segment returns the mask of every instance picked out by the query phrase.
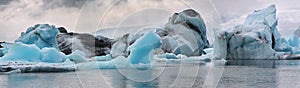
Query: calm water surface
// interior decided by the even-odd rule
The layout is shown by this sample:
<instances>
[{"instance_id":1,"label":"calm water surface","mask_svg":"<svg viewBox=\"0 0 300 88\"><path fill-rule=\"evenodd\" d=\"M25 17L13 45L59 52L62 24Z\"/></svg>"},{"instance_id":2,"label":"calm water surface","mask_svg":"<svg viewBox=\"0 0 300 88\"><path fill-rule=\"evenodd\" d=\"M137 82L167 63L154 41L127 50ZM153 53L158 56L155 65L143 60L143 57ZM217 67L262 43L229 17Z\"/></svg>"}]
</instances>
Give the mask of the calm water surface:
<instances>
[{"instance_id":1,"label":"calm water surface","mask_svg":"<svg viewBox=\"0 0 300 88\"><path fill-rule=\"evenodd\" d=\"M198 88L203 86L208 73L212 67L210 63L206 64L202 63L182 64L178 63L171 63L159 66L153 69L148 73L135 76L140 78L155 77L158 73L159 75L156 79L144 82L140 82L132 80L126 76L122 73L115 69L88 70L78 71L74 72L58 73L28 73L5 75L0 75L0 87L3 88L106 88L110 87L119 88L165 88L169 87L188 88L193 87ZM217 87L220 88L300 88L300 61L296 60L280 60L275 61L271 60L260 60L256 61L252 60L245 60L241 61L229 61L224 68L221 79L218 83ZM129 70L126 74L131 74Z\"/></svg>"}]
</instances>

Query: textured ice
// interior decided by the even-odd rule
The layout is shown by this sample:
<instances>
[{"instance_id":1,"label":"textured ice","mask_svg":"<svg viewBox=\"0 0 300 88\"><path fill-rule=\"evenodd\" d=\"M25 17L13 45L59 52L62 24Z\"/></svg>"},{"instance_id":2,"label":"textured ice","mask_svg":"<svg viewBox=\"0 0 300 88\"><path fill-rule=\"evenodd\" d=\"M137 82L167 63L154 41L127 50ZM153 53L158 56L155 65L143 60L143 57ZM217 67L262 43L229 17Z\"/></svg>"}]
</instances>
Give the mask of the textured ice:
<instances>
[{"instance_id":1,"label":"textured ice","mask_svg":"<svg viewBox=\"0 0 300 88\"><path fill-rule=\"evenodd\" d=\"M128 52L127 49L129 45L128 39L129 35L130 34L126 34L119 39L117 39L117 41L112 45L112 49L111 49L110 53L113 58L120 56L124 56L127 57L128 56Z\"/></svg>"},{"instance_id":2,"label":"textured ice","mask_svg":"<svg viewBox=\"0 0 300 88\"><path fill-rule=\"evenodd\" d=\"M69 61L68 59L62 63L46 63L42 62L38 63L26 62L22 61L22 62L15 61L3 63L2 61L0 64L0 74L5 74L20 73L37 72L60 72L75 71L77 69L74 62Z\"/></svg>"},{"instance_id":3,"label":"textured ice","mask_svg":"<svg viewBox=\"0 0 300 88\"><path fill-rule=\"evenodd\" d=\"M165 24L164 29L158 30L157 32L162 38L162 49L166 52L170 53L181 54L189 56L195 56L202 55L203 49L206 48L210 47L206 37L206 27L204 22L200 15L195 11L191 9L187 9L182 12L178 13L176 13L172 16L167 24Z\"/></svg>"},{"instance_id":4,"label":"textured ice","mask_svg":"<svg viewBox=\"0 0 300 88\"><path fill-rule=\"evenodd\" d=\"M161 44L160 38L156 33L152 32L149 32L147 33L137 40L136 41L134 44L129 47L130 53L131 54L127 57L129 58L131 63L134 64L138 64L142 63L143 64L147 64L151 63L150 58L151 58L153 49L158 48L162 45Z\"/></svg>"},{"instance_id":5,"label":"textured ice","mask_svg":"<svg viewBox=\"0 0 300 88\"><path fill-rule=\"evenodd\" d=\"M40 50L40 52L42 55L41 60L42 62L55 63L59 63L64 62L67 58L65 54L61 52L54 48L42 48L44 49Z\"/></svg>"},{"instance_id":6,"label":"textured ice","mask_svg":"<svg viewBox=\"0 0 300 88\"><path fill-rule=\"evenodd\" d=\"M86 57L91 57L96 56L109 54L112 42L112 40L111 39L98 35L100 36L94 36L90 34L82 33L83 34L77 33L64 33L57 35L57 41L59 46L60 51L64 52L66 55L70 54L76 50L79 50L85 53L86 53Z\"/></svg>"},{"instance_id":7,"label":"textured ice","mask_svg":"<svg viewBox=\"0 0 300 88\"><path fill-rule=\"evenodd\" d=\"M294 34L298 36L299 38L300 36L300 26L297 26L299 27L295 30Z\"/></svg>"},{"instance_id":8,"label":"textured ice","mask_svg":"<svg viewBox=\"0 0 300 88\"><path fill-rule=\"evenodd\" d=\"M0 57L4 56L4 53L2 49L0 47Z\"/></svg>"},{"instance_id":9,"label":"textured ice","mask_svg":"<svg viewBox=\"0 0 300 88\"><path fill-rule=\"evenodd\" d=\"M275 50L273 50L274 46L275 48L279 46L280 35L277 29L277 25L276 10L275 5L273 5L261 10L257 10L248 16L244 24L245 25L240 25L236 26L231 29L223 30L216 33L218 33L215 40L215 57L217 58L238 59L272 59L276 58L275 55Z\"/></svg>"},{"instance_id":10,"label":"textured ice","mask_svg":"<svg viewBox=\"0 0 300 88\"><path fill-rule=\"evenodd\" d=\"M86 54L85 53L79 50L75 50L75 51L68 55L67 54L67 58L76 63L87 62L88 61L86 57L85 58Z\"/></svg>"},{"instance_id":11,"label":"textured ice","mask_svg":"<svg viewBox=\"0 0 300 88\"><path fill-rule=\"evenodd\" d=\"M176 57L178 56L172 53L164 53L166 54L158 55L157 56L158 58L162 58L171 59L178 59L180 57Z\"/></svg>"},{"instance_id":12,"label":"textured ice","mask_svg":"<svg viewBox=\"0 0 300 88\"><path fill-rule=\"evenodd\" d=\"M11 44L7 43L1 44L5 47L4 48L8 50L6 54L2 57L1 56L0 61L19 61L36 62L42 62L55 63L59 63L65 61L67 58L63 53L54 48L45 48L41 49L35 45L34 44L26 45L28 44L18 43Z\"/></svg>"},{"instance_id":13,"label":"textured ice","mask_svg":"<svg viewBox=\"0 0 300 88\"><path fill-rule=\"evenodd\" d=\"M33 27L28 28L26 31L27 32L22 32L21 35L15 42L21 42L25 44L34 44L40 48L48 47L52 47L56 48L58 47L57 44L56 37L59 32L57 28L54 27L56 26L52 26L48 24L38 24Z\"/></svg>"},{"instance_id":14,"label":"textured ice","mask_svg":"<svg viewBox=\"0 0 300 88\"><path fill-rule=\"evenodd\" d=\"M277 46L277 51L280 52L287 52L291 54L300 54L300 42L299 37L296 36L298 35L293 34L291 35L287 35L280 38L280 46Z\"/></svg>"},{"instance_id":15,"label":"textured ice","mask_svg":"<svg viewBox=\"0 0 300 88\"><path fill-rule=\"evenodd\" d=\"M106 54L108 55L100 56L96 56L91 58L91 60L98 61L108 61L113 59L114 58L110 55L112 54Z\"/></svg>"}]
</instances>

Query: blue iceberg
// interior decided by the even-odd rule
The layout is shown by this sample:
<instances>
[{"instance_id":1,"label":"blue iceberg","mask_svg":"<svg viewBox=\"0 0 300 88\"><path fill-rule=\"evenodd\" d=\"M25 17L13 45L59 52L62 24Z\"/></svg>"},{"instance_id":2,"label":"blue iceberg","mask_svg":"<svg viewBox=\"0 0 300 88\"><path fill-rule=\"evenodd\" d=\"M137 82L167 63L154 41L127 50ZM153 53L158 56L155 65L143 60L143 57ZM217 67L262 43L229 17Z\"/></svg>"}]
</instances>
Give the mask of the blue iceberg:
<instances>
[{"instance_id":1,"label":"blue iceberg","mask_svg":"<svg viewBox=\"0 0 300 88\"><path fill-rule=\"evenodd\" d=\"M51 26L48 24L38 24L33 27L28 28L26 31L27 32L22 32L21 35L15 42L21 42L25 44L34 44L40 48L49 47L58 48L56 37L59 32L57 28L55 26Z\"/></svg>"},{"instance_id":2,"label":"blue iceberg","mask_svg":"<svg viewBox=\"0 0 300 88\"><path fill-rule=\"evenodd\" d=\"M0 57L0 61L3 62L16 61L33 62L40 62L55 63L59 63L63 62L68 58L63 53L54 48L45 48L41 49L35 45L34 44L26 45L28 44L18 43L9 44L11 43L5 43L1 45L5 46L4 47L4 49L7 49L7 53L2 57Z\"/></svg>"},{"instance_id":3,"label":"blue iceberg","mask_svg":"<svg viewBox=\"0 0 300 88\"><path fill-rule=\"evenodd\" d=\"M136 41L134 44L129 47L130 53L131 54L127 57L129 58L131 63L134 64L147 64L151 63L150 59L152 55L152 51L156 48L160 48L161 43L159 35L155 34L157 33L151 32L149 32L147 33L137 40Z\"/></svg>"}]
</instances>

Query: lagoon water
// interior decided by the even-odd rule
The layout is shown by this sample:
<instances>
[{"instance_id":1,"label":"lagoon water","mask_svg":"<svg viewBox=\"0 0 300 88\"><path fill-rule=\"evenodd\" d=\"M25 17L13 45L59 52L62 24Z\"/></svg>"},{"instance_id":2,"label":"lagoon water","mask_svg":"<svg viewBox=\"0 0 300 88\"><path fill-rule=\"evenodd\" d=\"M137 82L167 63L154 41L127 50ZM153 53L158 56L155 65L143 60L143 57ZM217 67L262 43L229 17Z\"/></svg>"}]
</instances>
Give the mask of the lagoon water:
<instances>
[{"instance_id":1,"label":"lagoon water","mask_svg":"<svg viewBox=\"0 0 300 88\"><path fill-rule=\"evenodd\" d=\"M167 64L161 63L161 65L152 69L147 73L134 76L138 78L132 78L126 75L134 73L134 71L120 72L116 69L87 70L83 70L74 72L56 73L24 73L5 75L0 75L0 87L3 88L107 88L111 87L116 88L163 88L172 87L185 88L189 88L193 87L198 88L203 86L208 73L212 67L211 63L191 63L187 64L177 63L169 63ZM296 60L256 60L243 60L241 61L229 61L224 68L221 78L217 83L217 88L296 88L300 87L300 61ZM140 78L145 79L150 79L148 80L136 80ZM216 77L212 79L218 79L217 75ZM153 80L150 78L155 78Z\"/></svg>"}]
</instances>

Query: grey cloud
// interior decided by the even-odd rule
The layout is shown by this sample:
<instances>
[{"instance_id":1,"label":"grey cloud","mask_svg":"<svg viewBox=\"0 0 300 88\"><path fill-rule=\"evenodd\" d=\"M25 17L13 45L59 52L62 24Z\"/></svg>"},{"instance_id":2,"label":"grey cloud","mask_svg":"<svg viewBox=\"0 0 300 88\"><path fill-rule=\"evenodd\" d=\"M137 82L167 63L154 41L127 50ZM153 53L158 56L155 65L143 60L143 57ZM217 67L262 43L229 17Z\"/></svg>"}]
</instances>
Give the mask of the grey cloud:
<instances>
[{"instance_id":1,"label":"grey cloud","mask_svg":"<svg viewBox=\"0 0 300 88\"><path fill-rule=\"evenodd\" d=\"M46 9L53 9L62 7L66 7L69 8L67 7L74 8L80 8L88 1L94 1L92 0L43 0L43 7Z\"/></svg>"},{"instance_id":2,"label":"grey cloud","mask_svg":"<svg viewBox=\"0 0 300 88\"><path fill-rule=\"evenodd\" d=\"M0 0L0 5L7 5L11 3L9 2L18 1L20 0Z\"/></svg>"}]
</instances>

